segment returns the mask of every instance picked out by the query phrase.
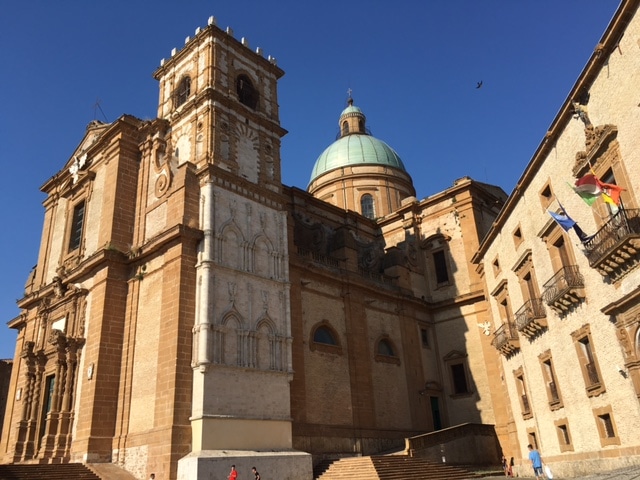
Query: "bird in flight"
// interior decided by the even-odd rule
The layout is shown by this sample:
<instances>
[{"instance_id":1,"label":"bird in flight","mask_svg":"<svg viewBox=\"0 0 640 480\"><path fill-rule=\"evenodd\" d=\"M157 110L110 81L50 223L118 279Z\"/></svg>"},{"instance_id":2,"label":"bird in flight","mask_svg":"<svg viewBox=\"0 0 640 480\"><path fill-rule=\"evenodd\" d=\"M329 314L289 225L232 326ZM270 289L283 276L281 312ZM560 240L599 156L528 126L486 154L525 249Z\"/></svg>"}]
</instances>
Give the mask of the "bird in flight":
<instances>
[{"instance_id":1,"label":"bird in flight","mask_svg":"<svg viewBox=\"0 0 640 480\"><path fill-rule=\"evenodd\" d=\"M477 82L476 90L477 89L478 89L482 87L483 83L483 81L481 81Z\"/></svg>"}]
</instances>

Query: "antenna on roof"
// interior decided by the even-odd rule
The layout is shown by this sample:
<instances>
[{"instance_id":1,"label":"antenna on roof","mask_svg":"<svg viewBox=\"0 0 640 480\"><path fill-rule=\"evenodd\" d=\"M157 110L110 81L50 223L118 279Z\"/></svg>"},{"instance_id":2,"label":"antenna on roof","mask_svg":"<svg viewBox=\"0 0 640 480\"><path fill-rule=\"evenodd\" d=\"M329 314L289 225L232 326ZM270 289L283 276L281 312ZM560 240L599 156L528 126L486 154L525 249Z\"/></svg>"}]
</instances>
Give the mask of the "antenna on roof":
<instances>
[{"instance_id":1,"label":"antenna on roof","mask_svg":"<svg viewBox=\"0 0 640 480\"><path fill-rule=\"evenodd\" d=\"M97 112L99 110L101 112L104 119L106 123L109 123L105 114L103 110L100 105L101 100L98 97L94 105L94 120L96 120Z\"/></svg>"}]
</instances>

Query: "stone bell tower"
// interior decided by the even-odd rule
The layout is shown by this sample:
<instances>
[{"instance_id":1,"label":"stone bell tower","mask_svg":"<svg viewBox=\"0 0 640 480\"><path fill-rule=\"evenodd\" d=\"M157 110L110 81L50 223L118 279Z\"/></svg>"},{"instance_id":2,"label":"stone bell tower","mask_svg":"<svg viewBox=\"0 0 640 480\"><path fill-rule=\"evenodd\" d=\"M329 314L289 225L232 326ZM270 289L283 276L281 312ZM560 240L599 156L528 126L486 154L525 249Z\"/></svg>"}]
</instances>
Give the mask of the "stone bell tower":
<instances>
[{"instance_id":1,"label":"stone bell tower","mask_svg":"<svg viewBox=\"0 0 640 480\"><path fill-rule=\"evenodd\" d=\"M178 169L185 163L193 164L199 184L199 228L205 233L198 249L192 350L193 390L191 419L192 438L191 453L178 462L178 479L225 478L232 463L242 472L257 463L275 479L311 478L311 459L309 455L293 451L290 404L290 382L292 378L291 331L286 213L281 190L280 163L280 138L287 132L278 124L277 81L284 73L271 57L265 58L260 48L251 51L247 39L236 40L230 28L222 31L211 17L207 28L197 29L193 38L187 38L183 50L173 50L170 59L162 61L154 76L160 83L158 116L170 125L162 139L170 168Z\"/></svg>"}]
</instances>

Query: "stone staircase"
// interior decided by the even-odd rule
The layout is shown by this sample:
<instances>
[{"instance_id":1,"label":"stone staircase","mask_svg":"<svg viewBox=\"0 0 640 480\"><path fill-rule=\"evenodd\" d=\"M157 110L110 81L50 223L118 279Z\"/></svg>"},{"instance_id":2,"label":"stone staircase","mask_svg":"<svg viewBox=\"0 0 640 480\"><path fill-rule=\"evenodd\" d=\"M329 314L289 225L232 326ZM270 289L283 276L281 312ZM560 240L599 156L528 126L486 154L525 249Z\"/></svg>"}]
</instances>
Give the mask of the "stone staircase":
<instances>
[{"instance_id":1,"label":"stone staircase","mask_svg":"<svg viewBox=\"0 0 640 480\"><path fill-rule=\"evenodd\" d=\"M354 457L331 461L321 462L314 470L314 479L319 480L452 480L461 480L479 478L477 475L464 469L439 463L431 462L421 458L402 455L390 455L386 456Z\"/></svg>"},{"instance_id":2,"label":"stone staircase","mask_svg":"<svg viewBox=\"0 0 640 480\"><path fill-rule=\"evenodd\" d=\"M84 465L77 463L67 463L63 464L16 464L0 465L0 480L101 480L101 478Z\"/></svg>"}]
</instances>

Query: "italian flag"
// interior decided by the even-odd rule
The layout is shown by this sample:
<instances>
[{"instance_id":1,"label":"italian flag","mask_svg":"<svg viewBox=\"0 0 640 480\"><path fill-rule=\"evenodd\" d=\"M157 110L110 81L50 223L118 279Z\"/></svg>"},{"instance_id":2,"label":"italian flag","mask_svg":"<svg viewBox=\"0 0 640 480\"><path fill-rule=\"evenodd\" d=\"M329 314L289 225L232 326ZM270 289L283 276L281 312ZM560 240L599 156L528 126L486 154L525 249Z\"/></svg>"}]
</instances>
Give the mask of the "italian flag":
<instances>
[{"instance_id":1,"label":"italian flag","mask_svg":"<svg viewBox=\"0 0 640 480\"><path fill-rule=\"evenodd\" d=\"M603 192L601 186L602 184L596 176L592 174L588 174L576 180L574 190L590 207Z\"/></svg>"}]
</instances>

